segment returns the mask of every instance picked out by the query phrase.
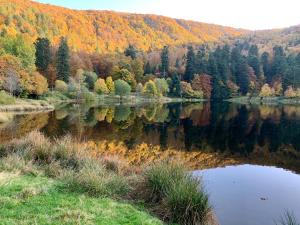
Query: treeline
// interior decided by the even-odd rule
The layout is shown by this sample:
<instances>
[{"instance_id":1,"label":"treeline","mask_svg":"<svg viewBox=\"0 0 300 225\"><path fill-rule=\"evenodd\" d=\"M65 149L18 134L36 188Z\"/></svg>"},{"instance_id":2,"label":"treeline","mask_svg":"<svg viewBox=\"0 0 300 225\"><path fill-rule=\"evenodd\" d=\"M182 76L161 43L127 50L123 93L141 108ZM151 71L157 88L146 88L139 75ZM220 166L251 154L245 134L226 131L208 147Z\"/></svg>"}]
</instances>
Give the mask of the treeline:
<instances>
[{"instance_id":1,"label":"treeline","mask_svg":"<svg viewBox=\"0 0 300 225\"><path fill-rule=\"evenodd\" d=\"M0 39L0 89L8 92L13 95L35 97L53 94L66 96L73 99L94 99L96 94L105 95L117 95L122 96L134 94L138 96L157 97L167 96L172 97L219 99L229 98L235 96L253 96L268 97L275 96L300 97L300 55L286 54L283 48L279 46L275 46L272 53L264 52L260 54L258 47L247 42L237 42L233 45L213 46L202 45L198 46L190 46L177 48L165 46L160 52L144 52L129 44L125 51L107 54L76 52L70 50L67 38L62 37L58 47L52 45L48 38L38 38L35 43L31 43L20 36L14 37L6 35Z\"/></svg>"},{"instance_id":2,"label":"treeline","mask_svg":"<svg viewBox=\"0 0 300 225\"><path fill-rule=\"evenodd\" d=\"M259 96L263 97L280 96L284 95L288 97L300 97L300 54L291 54L287 55L281 46L275 46L272 53L264 52L260 54L257 45L251 45L247 42L237 42L232 46L226 45L217 47L211 50L206 46L197 47L196 52L192 47L188 47L185 63L186 65L183 75L183 80L192 84L196 74L200 74L200 78L206 73L211 81L211 94L212 98L226 98L239 95Z\"/></svg>"}]
</instances>

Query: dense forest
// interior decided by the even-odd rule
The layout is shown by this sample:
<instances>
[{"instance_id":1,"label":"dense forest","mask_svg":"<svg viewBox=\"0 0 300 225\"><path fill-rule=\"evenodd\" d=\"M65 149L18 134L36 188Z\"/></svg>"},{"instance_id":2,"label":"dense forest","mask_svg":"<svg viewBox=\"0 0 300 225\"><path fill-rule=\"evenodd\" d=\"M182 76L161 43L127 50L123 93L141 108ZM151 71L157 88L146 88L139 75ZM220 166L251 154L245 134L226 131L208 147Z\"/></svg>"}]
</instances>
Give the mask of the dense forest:
<instances>
[{"instance_id":1,"label":"dense forest","mask_svg":"<svg viewBox=\"0 0 300 225\"><path fill-rule=\"evenodd\" d=\"M12 35L21 34L32 41L39 37L47 37L54 45L58 45L61 36L67 37L69 42L70 48L75 51L83 51L91 53L96 51L100 53L123 51L130 43L135 44L137 48L146 51L160 49L165 45L180 45L188 43L194 43L215 42L225 38L229 39L241 35L247 31L227 27L177 19L168 18L163 16L131 14L106 11L80 11L42 4L28 0L0 0L0 32L3 34L8 34Z\"/></svg>"},{"instance_id":2,"label":"dense forest","mask_svg":"<svg viewBox=\"0 0 300 225\"><path fill-rule=\"evenodd\" d=\"M275 96L300 97L300 55L297 50L296 27L289 29L288 41L277 42L285 31L263 31L252 33L224 27L171 19L157 16L139 15L94 11L78 11L26 1L15 0L11 1L1 0L0 17L3 21L0 27L1 32L0 43L0 89L16 96L24 97L45 98L50 97L92 100L98 95L104 95L162 97L162 96L191 98L222 99L238 96L258 96L262 98ZM270 40L262 39L270 32Z\"/></svg>"}]
</instances>

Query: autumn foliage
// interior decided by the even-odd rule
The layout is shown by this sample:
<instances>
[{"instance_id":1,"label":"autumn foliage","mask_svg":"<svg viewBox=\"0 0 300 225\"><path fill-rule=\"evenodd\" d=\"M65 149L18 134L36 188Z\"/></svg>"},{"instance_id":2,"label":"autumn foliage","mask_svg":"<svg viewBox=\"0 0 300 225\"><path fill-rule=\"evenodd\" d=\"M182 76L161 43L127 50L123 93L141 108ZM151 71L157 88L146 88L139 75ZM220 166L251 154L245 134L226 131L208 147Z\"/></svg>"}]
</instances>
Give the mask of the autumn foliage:
<instances>
[{"instance_id":1,"label":"autumn foliage","mask_svg":"<svg viewBox=\"0 0 300 225\"><path fill-rule=\"evenodd\" d=\"M202 74L200 75L196 75L192 81L192 88L197 91L202 91L205 98L206 98L210 99L212 90L211 78L212 77L206 74Z\"/></svg>"},{"instance_id":2,"label":"autumn foliage","mask_svg":"<svg viewBox=\"0 0 300 225\"><path fill-rule=\"evenodd\" d=\"M95 51L99 53L119 51L123 51L130 43L134 43L138 49L146 51L150 49L160 49L165 45L179 45L189 43L199 43L216 41L225 36L233 37L242 34L244 31L232 28L202 23L182 20L178 20L161 16L120 13L108 11L78 11L39 3L27 0L0 0L1 9L0 12L0 33L6 33L14 35L21 34L33 42L40 36L44 36L50 39L51 43L57 46L62 36L68 38L71 50L76 51L82 50L90 53Z\"/></svg>"}]
</instances>

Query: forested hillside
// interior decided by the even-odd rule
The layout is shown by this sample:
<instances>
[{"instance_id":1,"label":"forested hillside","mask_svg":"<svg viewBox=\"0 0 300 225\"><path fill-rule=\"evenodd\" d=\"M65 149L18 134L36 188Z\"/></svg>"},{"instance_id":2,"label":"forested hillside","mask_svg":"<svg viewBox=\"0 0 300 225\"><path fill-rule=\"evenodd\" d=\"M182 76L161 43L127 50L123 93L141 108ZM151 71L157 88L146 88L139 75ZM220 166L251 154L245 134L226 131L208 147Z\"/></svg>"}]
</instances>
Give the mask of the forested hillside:
<instances>
[{"instance_id":1,"label":"forested hillside","mask_svg":"<svg viewBox=\"0 0 300 225\"><path fill-rule=\"evenodd\" d=\"M246 35L242 37L242 39L247 40L249 43L258 45L259 49L262 51L266 51L271 52L273 48L276 44L281 46L289 52L291 53L295 53L300 52L300 27L299 25L297 26L293 26L288 28L280 29L264 30L247 33Z\"/></svg>"},{"instance_id":2,"label":"forested hillside","mask_svg":"<svg viewBox=\"0 0 300 225\"><path fill-rule=\"evenodd\" d=\"M83 50L90 53L96 51L104 53L104 52L123 51L130 43L135 45L139 49L145 51L157 49L161 49L164 45L178 45L192 43L200 44L206 42L213 42L221 39L235 37L246 32L246 31L221 26L182 20L169 18L161 16L130 14L105 11L77 11L55 6L37 3L29 0L0 0L0 31L2 35L7 34L21 34L25 36L33 42L38 37L47 37L54 45L58 45L59 41L62 36L67 37L70 46L72 50Z\"/></svg>"}]
</instances>

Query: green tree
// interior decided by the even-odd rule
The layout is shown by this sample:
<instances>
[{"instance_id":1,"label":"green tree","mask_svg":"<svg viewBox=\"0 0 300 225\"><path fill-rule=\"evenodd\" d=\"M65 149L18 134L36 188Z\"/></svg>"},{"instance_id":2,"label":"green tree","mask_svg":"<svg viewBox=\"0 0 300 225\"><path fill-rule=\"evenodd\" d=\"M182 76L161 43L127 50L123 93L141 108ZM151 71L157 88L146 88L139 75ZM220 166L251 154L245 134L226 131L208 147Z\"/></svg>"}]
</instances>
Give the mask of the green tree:
<instances>
[{"instance_id":1,"label":"green tree","mask_svg":"<svg viewBox=\"0 0 300 225\"><path fill-rule=\"evenodd\" d=\"M88 71L84 71L83 76L84 74L84 81L89 90L93 90L94 89L94 85L97 79L98 78L96 73Z\"/></svg>"},{"instance_id":2,"label":"green tree","mask_svg":"<svg viewBox=\"0 0 300 225\"><path fill-rule=\"evenodd\" d=\"M135 79L137 82L141 82L143 77L144 72L144 68L143 68L144 66L143 61L139 59L136 59L132 61L131 64L132 71L134 75Z\"/></svg>"},{"instance_id":3,"label":"green tree","mask_svg":"<svg viewBox=\"0 0 300 225\"><path fill-rule=\"evenodd\" d=\"M248 69L248 65L246 60L243 56L239 62L238 69L236 77L236 80L237 84L240 88L240 92L244 95L248 93L249 89L249 84Z\"/></svg>"},{"instance_id":4,"label":"green tree","mask_svg":"<svg viewBox=\"0 0 300 225\"><path fill-rule=\"evenodd\" d=\"M132 61L133 60L137 58L137 50L133 45L129 44L129 46L125 49L125 53L124 51L125 56L131 57Z\"/></svg>"},{"instance_id":5,"label":"green tree","mask_svg":"<svg viewBox=\"0 0 300 225\"><path fill-rule=\"evenodd\" d=\"M270 71L270 56L268 52L264 52L261 57L261 62L264 75L267 83L270 84L271 84L272 80L272 77Z\"/></svg>"},{"instance_id":6,"label":"green tree","mask_svg":"<svg viewBox=\"0 0 300 225\"><path fill-rule=\"evenodd\" d=\"M136 88L136 92L140 94L143 93L143 88L144 90L142 83L138 83L137 87Z\"/></svg>"},{"instance_id":7,"label":"green tree","mask_svg":"<svg viewBox=\"0 0 300 225\"><path fill-rule=\"evenodd\" d=\"M99 94L108 94L109 92L109 90L106 84L104 79L99 78L95 83L94 88L95 92Z\"/></svg>"},{"instance_id":8,"label":"green tree","mask_svg":"<svg viewBox=\"0 0 300 225\"><path fill-rule=\"evenodd\" d=\"M21 36L19 35L15 37L5 36L0 38L0 55L8 54L12 55L16 57L20 60L21 63L23 68L27 70L29 72L31 72L35 70L35 50L34 46L30 43L24 40L25 39Z\"/></svg>"},{"instance_id":9,"label":"green tree","mask_svg":"<svg viewBox=\"0 0 300 225\"><path fill-rule=\"evenodd\" d=\"M159 95L164 96L166 96L169 91L169 87L167 81L163 78L156 78L154 81L155 84Z\"/></svg>"},{"instance_id":10,"label":"green tree","mask_svg":"<svg viewBox=\"0 0 300 225\"><path fill-rule=\"evenodd\" d=\"M122 70L118 70L114 75L114 79L116 80L119 79L123 80L129 84L133 90L136 88L136 84L137 84L134 76L129 70L125 69L120 69Z\"/></svg>"},{"instance_id":11,"label":"green tree","mask_svg":"<svg viewBox=\"0 0 300 225\"><path fill-rule=\"evenodd\" d=\"M126 82L123 80L119 79L115 81L115 93L118 95L122 96L129 95L131 91L131 86Z\"/></svg>"},{"instance_id":12,"label":"green tree","mask_svg":"<svg viewBox=\"0 0 300 225\"><path fill-rule=\"evenodd\" d=\"M152 71L149 61L148 61L145 66L144 70L144 74L151 74L152 72Z\"/></svg>"},{"instance_id":13,"label":"green tree","mask_svg":"<svg viewBox=\"0 0 300 225\"><path fill-rule=\"evenodd\" d=\"M275 46L273 49L273 60L271 68L271 73L272 77L280 75L282 76L286 71L287 67L286 56L284 51L282 47L280 46Z\"/></svg>"},{"instance_id":14,"label":"green tree","mask_svg":"<svg viewBox=\"0 0 300 225\"><path fill-rule=\"evenodd\" d=\"M159 94L157 88L155 84L151 79L150 81L146 82L144 88L144 93L147 95L154 97L154 96L158 96Z\"/></svg>"},{"instance_id":15,"label":"green tree","mask_svg":"<svg viewBox=\"0 0 300 225\"><path fill-rule=\"evenodd\" d=\"M184 80L188 82L191 82L194 76L195 70L195 56L194 51L192 46L190 46L188 47L187 58L186 67L184 76Z\"/></svg>"},{"instance_id":16,"label":"green tree","mask_svg":"<svg viewBox=\"0 0 300 225\"><path fill-rule=\"evenodd\" d=\"M45 38L38 38L34 44L35 46L36 51L35 52L35 58L36 56L35 64L38 70L43 73L47 70L49 65L51 62L51 58L50 43L49 39Z\"/></svg>"},{"instance_id":17,"label":"green tree","mask_svg":"<svg viewBox=\"0 0 300 225\"><path fill-rule=\"evenodd\" d=\"M113 80L111 76L110 76L106 78L106 85L109 91L109 93L114 93L115 91L115 85Z\"/></svg>"},{"instance_id":18,"label":"green tree","mask_svg":"<svg viewBox=\"0 0 300 225\"><path fill-rule=\"evenodd\" d=\"M251 45L250 49L248 53L248 57L247 59L249 66L251 66L253 69L257 78L260 78L261 71L260 70L260 65L258 49L257 45Z\"/></svg>"},{"instance_id":19,"label":"green tree","mask_svg":"<svg viewBox=\"0 0 300 225\"><path fill-rule=\"evenodd\" d=\"M176 73L174 74L173 74L170 87L170 94L177 97L181 97L182 93L181 92L181 88L180 79L177 73Z\"/></svg>"},{"instance_id":20,"label":"green tree","mask_svg":"<svg viewBox=\"0 0 300 225\"><path fill-rule=\"evenodd\" d=\"M161 72L163 77L166 77L169 71L169 50L168 46L164 46L164 47L161 53Z\"/></svg>"},{"instance_id":21,"label":"green tree","mask_svg":"<svg viewBox=\"0 0 300 225\"><path fill-rule=\"evenodd\" d=\"M68 44L66 38L61 37L60 43L56 56L56 64L57 78L66 82L70 81L69 80L70 72L70 62L69 64L70 56Z\"/></svg>"},{"instance_id":22,"label":"green tree","mask_svg":"<svg viewBox=\"0 0 300 225\"><path fill-rule=\"evenodd\" d=\"M206 57L206 47L203 45L202 45L197 52L195 59L195 70L197 71L194 71L198 74L208 73L207 70L207 65L208 63Z\"/></svg>"}]
</instances>

